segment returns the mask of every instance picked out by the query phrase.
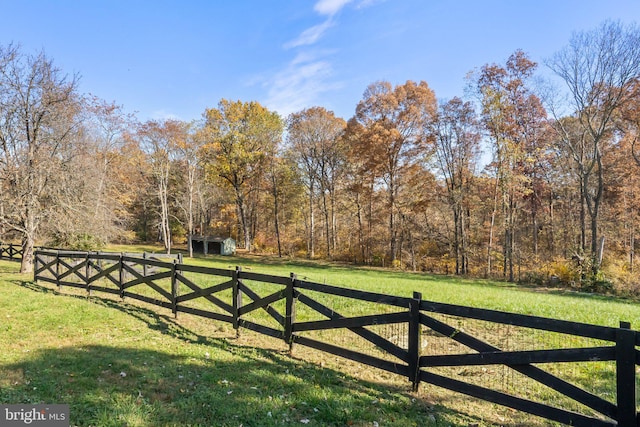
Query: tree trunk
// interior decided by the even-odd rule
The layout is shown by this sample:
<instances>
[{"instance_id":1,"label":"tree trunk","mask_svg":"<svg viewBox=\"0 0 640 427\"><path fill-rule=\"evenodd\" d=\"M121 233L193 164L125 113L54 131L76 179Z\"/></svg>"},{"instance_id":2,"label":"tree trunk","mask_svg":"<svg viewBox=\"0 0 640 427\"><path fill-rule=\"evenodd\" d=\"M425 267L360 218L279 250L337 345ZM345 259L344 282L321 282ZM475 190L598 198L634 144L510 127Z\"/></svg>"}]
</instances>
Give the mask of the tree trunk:
<instances>
[{"instance_id":1,"label":"tree trunk","mask_svg":"<svg viewBox=\"0 0 640 427\"><path fill-rule=\"evenodd\" d=\"M581 238L580 242L581 249L583 253L586 252L586 206L585 208L586 200L585 188L586 182L585 184L586 177L583 176L580 191L580 216Z\"/></svg>"},{"instance_id":2,"label":"tree trunk","mask_svg":"<svg viewBox=\"0 0 640 427\"><path fill-rule=\"evenodd\" d=\"M273 184L273 190L272 194L274 198L274 224L277 243L278 257L282 257L282 252L280 231L279 222L279 203L278 192L275 178L272 184Z\"/></svg>"},{"instance_id":3,"label":"tree trunk","mask_svg":"<svg viewBox=\"0 0 640 427\"><path fill-rule=\"evenodd\" d=\"M244 198L239 188L236 188L236 206L238 211L238 215L241 225L243 233L245 250L250 253L252 252L252 240L251 231L245 205Z\"/></svg>"},{"instance_id":4,"label":"tree trunk","mask_svg":"<svg viewBox=\"0 0 640 427\"><path fill-rule=\"evenodd\" d=\"M493 246L493 238L495 223L495 219L497 208L498 191L499 181L496 176L496 184L494 190L494 198L491 216L489 231L489 239L487 247L487 264L486 277L489 278L491 274L492 263L491 254Z\"/></svg>"},{"instance_id":5,"label":"tree trunk","mask_svg":"<svg viewBox=\"0 0 640 427\"><path fill-rule=\"evenodd\" d=\"M454 206L453 210L454 220L454 248L453 248L455 256L455 274L460 276L461 272L461 262L460 237L460 218L458 206Z\"/></svg>"},{"instance_id":6,"label":"tree trunk","mask_svg":"<svg viewBox=\"0 0 640 427\"><path fill-rule=\"evenodd\" d=\"M392 175L389 180L389 201L388 199L389 207L389 222L390 244L390 262L392 263L395 261L397 253L397 233L396 228L394 211L395 205L395 185L394 180Z\"/></svg>"},{"instance_id":7,"label":"tree trunk","mask_svg":"<svg viewBox=\"0 0 640 427\"><path fill-rule=\"evenodd\" d=\"M534 256L538 257L538 241L539 235L538 224L537 211L535 207L536 206L532 206L532 247Z\"/></svg>"},{"instance_id":8,"label":"tree trunk","mask_svg":"<svg viewBox=\"0 0 640 427\"><path fill-rule=\"evenodd\" d=\"M188 195L188 222L187 227L189 236L192 236L194 231L194 216L193 211L194 199L195 177L195 172L194 168L191 164L189 167L188 186L189 184ZM191 244L188 245L189 257L192 258L193 256L193 249Z\"/></svg>"},{"instance_id":9,"label":"tree trunk","mask_svg":"<svg viewBox=\"0 0 640 427\"><path fill-rule=\"evenodd\" d=\"M23 254L22 256L20 272L23 273L32 273L34 267L33 263L34 257L34 242L31 234L24 234L22 241L22 248Z\"/></svg>"},{"instance_id":10,"label":"tree trunk","mask_svg":"<svg viewBox=\"0 0 640 427\"><path fill-rule=\"evenodd\" d=\"M336 201L335 188L330 189L331 218L332 242L333 249L334 255L338 251L337 225L337 218L335 210Z\"/></svg>"},{"instance_id":11,"label":"tree trunk","mask_svg":"<svg viewBox=\"0 0 640 427\"><path fill-rule=\"evenodd\" d=\"M35 247L34 237L36 233L37 226L36 221L36 209L33 205L26 209L25 215L24 228L22 235L22 240L21 245L23 254L22 255L20 273L32 273L34 266L34 245Z\"/></svg>"},{"instance_id":12,"label":"tree trunk","mask_svg":"<svg viewBox=\"0 0 640 427\"><path fill-rule=\"evenodd\" d=\"M362 217L362 207L360 201L360 193L356 193L355 197L355 201L357 210L358 234L358 241L361 258L361 261L364 265L365 261L365 255L364 232L364 227Z\"/></svg>"},{"instance_id":13,"label":"tree trunk","mask_svg":"<svg viewBox=\"0 0 640 427\"><path fill-rule=\"evenodd\" d=\"M635 228L632 224L631 228L630 243L629 261L630 267L630 273L633 274L634 272L634 268L635 246Z\"/></svg>"},{"instance_id":14,"label":"tree trunk","mask_svg":"<svg viewBox=\"0 0 640 427\"><path fill-rule=\"evenodd\" d=\"M314 207L313 200L314 186L313 181L309 187L309 231L308 254L308 258L313 258L315 255L315 228Z\"/></svg>"},{"instance_id":15,"label":"tree trunk","mask_svg":"<svg viewBox=\"0 0 640 427\"><path fill-rule=\"evenodd\" d=\"M161 206L161 230L164 246L168 255L171 253L171 236L169 212L168 201L168 187L167 189L168 182L161 177L161 181L159 185L159 195Z\"/></svg>"},{"instance_id":16,"label":"tree trunk","mask_svg":"<svg viewBox=\"0 0 640 427\"><path fill-rule=\"evenodd\" d=\"M603 174L602 159L599 154L597 157L597 189L596 193L593 197L592 204L592 208L589 212L591 217L591 253L593 261L593 274L596 274L600 270L602 253L599 235L598 234L598 227L600 206L604 189L604 179Z\"/></svg>"}]
</instances>

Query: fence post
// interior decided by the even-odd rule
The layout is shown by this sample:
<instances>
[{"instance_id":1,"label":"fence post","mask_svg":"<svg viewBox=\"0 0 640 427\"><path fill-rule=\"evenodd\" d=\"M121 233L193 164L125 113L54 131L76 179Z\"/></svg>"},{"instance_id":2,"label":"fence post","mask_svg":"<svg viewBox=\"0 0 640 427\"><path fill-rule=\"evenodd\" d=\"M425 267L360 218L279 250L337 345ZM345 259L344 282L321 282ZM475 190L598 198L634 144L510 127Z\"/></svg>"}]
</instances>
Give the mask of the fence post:
<instances>
[{"instance_id":1,"label":"fence post","mask_svg":"<svg viewBox=\"0 0 640 427\"><path fill-rule=\"evenodd\" d=\"M618 426L623 427L636 427L638 423L636 412L636 383L635 379L636 365L636 352L635 350L636 332L630 329L631 323L620 321L620 327L616 333L616 369L617 391L617 418Z\"/></svg>"},{"instance_id":2,"label":"fence post","mask_svg":"<svg viewBox=\"0 0 640 427\"><path fill-rule=\"evenodd\" d=\"M92 292L90 282L90 271L89 258L90 254L88 250L86 253L85 262L86 262L85 267L85 281L87 286L88 296L90 297L92 296Z\"/></svg>"},{"instance_id":3,"label":"fence post","mask_svg":"<svg viewBox=\"0 0 640 427\"><path fill-rule=\"evenodd\" d=\"M120 298L124 301L125 296L124 293L124 286L123 288L124 282L124 269L123 265L124 265L123 255L121 252L119 255L119 262L118 260L119 266L119 280L120 294Z\"/></svg>"},{"instance_id":4,"label":"fence post","mask_svg":"<svg viewBox=\"0 0 640 427\"><path fill-rule=\"evenodd\" d=\"M39 266L38 265L38 260L39 262L37 251L38 250L34 251L34 269L33 274L34 272L34 277L33 281L37 284L38 275L37 274ZM0 255L1 253L1 247L0 249ZM0 257L1 259L1 255Z\"/></svg>"},{"instance_id":5,"label":"fence post","mask_svg":"<svg viewBox=\"0 0 640 427\"><path fill-rule=\"evenodd\" d=\"M232 304L233 312L233 327L236 331L236 338L240 337L239 321L240 319L239 310L242 306L242 293L239 287L240 279L239 277L242 270L241 266L236 266L233 276L232 284L233 284L232 288L233 298Z\"/></svg>"},{"instance_id":6,"label":"fence post","mask_svg":"<svg viewBox=\"0 0 640 427\"><path fill-rule=\"evenodd\" d=\"M290 280L286 286L285 290L286 306L286 312L284 330L284 337L285 341L289 346L289 353L291 356L293 349L293 324L295 321L295 282L298 278L294 273L290 273Z\"/></svg>"},{"instance_id":7,"label":"fence post","mask_svg":"<svg viewBox=\"0 0 640 427\"><path fill-rule=\"evenodd\" d=\"M420 304L422 296L420 292L414 292L413 297L410 301L410 306L408 332L408 357L409 379L412 383L412 390L417 393L420 381L419 364L421 344Z\"/></svg>"},{"instance_id":8,"label":"fence post","mask_svg":"<svg viewBox=\"0 0 640 427\"><path fill-rule=\"evenodd\" d=\"M147 275L147 265L144 261L143 263L143 276L146 277ZM148 258L147 253L145 250L143 253L143 260L146 260Z\"/></svg>"},{"instance_id":9,"label":"fence post","mask_svg":"<svg viewBox=\"0 0 640 427\"><path fill-rule=\"evenodd\" d=\"M172 310L175 318L177 319L178 316L177 303L178 292L177 287L177 264L175 258L172 263L171 272L171 281L172 303Z\"/></svg>"},{"instance_id":10,"label":"fence post","mask_svg":"<svg viewBox=\"0 0 640 427\"><path fill-rule=\"evenodd\" d=\"M60 255L59 251L56 251L56 283L58 287L58 292L61 292L62 290L62 286L60 282L59 275L60 277Z\"/></svg>"}]
</instances>

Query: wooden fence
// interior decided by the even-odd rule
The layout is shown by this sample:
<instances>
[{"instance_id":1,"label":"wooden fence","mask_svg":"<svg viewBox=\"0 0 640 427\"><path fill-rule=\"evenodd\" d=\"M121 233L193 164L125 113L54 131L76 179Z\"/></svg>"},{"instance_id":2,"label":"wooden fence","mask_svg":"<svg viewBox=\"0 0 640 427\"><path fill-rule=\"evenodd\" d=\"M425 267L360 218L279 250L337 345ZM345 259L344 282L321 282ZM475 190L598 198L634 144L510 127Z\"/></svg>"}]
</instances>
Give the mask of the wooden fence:
<instances>
[{"instance_id":1,"label":"wooden fence","mask_svg":"<svg viewBox=\"0 0 640 427\"><path fill-rule=\"evenodd\" d=\"M182 253L169 254L152 252L134 253L114 253L97 251L91 253L107 255L120 255L138 258L158 260L168 259L172 261L175 260L180 263L182 263L183 259ZM0 259L6 259L16 261L22 261L23 249L21 245L17 244L7 244L0 242ZM39 246L33 249L37 250L49 250L58 251L55 249ZM78 251L77 253L82 254L87 253L83 251ZM74 251L66 251L70 253Z\"/></svg>"},{"instance_id":2,"label":"wooden fence","mask_svg":"<svg viewBox=\"0 0 640 427\"><path fill-rule=\"evenodd\" d=\"M294 275L282 277L244 271L240 268L229 270L181 264L125 255L39 250L35 252L35 280L83 289L90 293L100 291L138 300L171 310L174 314L185 313L232 324L237 332L244 328L282 340L286 343L306 346L406 377L416 390L421 383L437 386L558 422L575 426L640 426L636 405L636 367L640 362L640 333L631 329L629 323L621 322L619 328L608 327L425 301L419 292L409 298L349 289L302 280ZM603 366L605 374L584 378L574 372L571 381L563 378L561 368L575 364ZM509 393L504 387L483 385L499 368L509 372L508 378L519 378ZM541 339L542 334L557 337L555 346ZM541 390L536 396L529 396L533 390Z\"/></svg>"},{"instance_id":3,"label":"wooden fence","mask_svg":"<svg viewBox=\"0 0 640 427\"><path fill-rule=\"evenodd\" d=\"M11 244L7 244L0 242L0 259L16 260L17 261L22 259L22 255L23 251L21 245Z\"/></svg>"}]
</instances>

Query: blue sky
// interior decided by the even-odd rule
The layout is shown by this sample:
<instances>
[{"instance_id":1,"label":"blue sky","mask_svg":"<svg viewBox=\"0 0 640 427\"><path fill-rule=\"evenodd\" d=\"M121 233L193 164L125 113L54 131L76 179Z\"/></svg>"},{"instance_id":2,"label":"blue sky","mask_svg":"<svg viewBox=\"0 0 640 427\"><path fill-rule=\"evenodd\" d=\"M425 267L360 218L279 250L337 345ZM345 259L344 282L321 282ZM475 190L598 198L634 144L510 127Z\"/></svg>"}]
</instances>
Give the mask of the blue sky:
<instances>
[{"instance_id":1,"label":"blue sky","mask_svg":"<svg viewBox=\"0 0 640 427\"><path fill-rule=\"evenodd\" d=\"M206 108L215 107L221 98L259 102L283 115L314 105L324 106L347 120L351 116L367 85L378 80L399 84L407 80L426 81L440 100L463 95L466 73L487 63L502 63L517 49L523 50L544 69L542 61L567 44L572 32L593 29L607 18L629 23L640 21L640 0L324 0L197 1L83 0L0 0L0 44L19 43L26 52L44 51L64 73L81 75L80 90L124 106L126 111L136 112L140 120L174 118L188 121L200 118Z\"/></svg>"}]
</instances>

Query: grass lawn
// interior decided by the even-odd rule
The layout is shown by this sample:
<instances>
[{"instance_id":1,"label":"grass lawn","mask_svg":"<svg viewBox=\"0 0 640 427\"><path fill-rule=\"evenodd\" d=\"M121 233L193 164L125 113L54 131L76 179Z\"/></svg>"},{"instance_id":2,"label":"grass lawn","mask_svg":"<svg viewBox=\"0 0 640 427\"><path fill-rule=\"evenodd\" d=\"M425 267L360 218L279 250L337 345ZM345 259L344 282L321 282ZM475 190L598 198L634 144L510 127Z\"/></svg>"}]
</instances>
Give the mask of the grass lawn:
<instances>
[{"instance_id":1,"label":"grass lawn","mask_svg":"<svg viewBox=\"0 0 640 427\"><path fill-rule=\"evenodd\" d=\"M184 257L184 263L233 270L237 265L247 271L283 276L294 273L301 279L315 282L400 296L411 297L414 291L422 293L423 300L427 300L560 319L614 327L618 327L620 321L630 321L633 329L640 329L640 302L632 300L559 289L541 289L519 286L515 284L498 281L452 277L410 272L394 271L319 261L294 260L282 258L243 254L235 256L197 256L191 259ZM127 252L138 251L161 252L163 248L156 246L114 246L106 250Z\"/></svg>"},{"instance_id":2,"label":"grass lawn","mask_svg":"<svg viewBox=\"0 0 640 427\"><path fill-rule=\"evenodd\" d=\"M168 312L102 298L58 294L54 289L34 284L26 276L15 273L19 264L0 260L0 348L0 403L68 403L71 409L71 424L81 426L263 426L290 425L341 426L381 426L466 425L475 418L440 407L411 394L406 384L399 385L363 380L347 373L289 356L284 347L253 348L261 339L248 333L236 340L233 330L209 321L183 316L176 322Z\"/></svg>"},{"instance_id":3,"label":"grass lawn","mask_svg":"<svg viewBox=\"0 0 640 427\"><path fill-rule=\"evenodd\" d=\"M411 393L406 380L298 346L290 357L284 345L271 339L244 331L238 340L229 325L182 314L176 321L168 310L99 296L88 299L83 294L57 295L55 288L32 283L29 278L16 273L19 264L0 260L0 348L0 403L70 403L72 425L126 426L198 425L207 426L333 425L386 426L549 425L543 421L507 409L473 401L423 385L419 393ZM551 317L617 327L619 320L628 320L637 328L640 321L640 306L634 302L583 294L520 288L506 283L445 278L421 274L364 269L337 265L246 256L185 259L186 263L230 269L238 265L248 271L287 276L292 271L304 280L409 297L415 290L422 293L423 299ZM132 252L132 247L108 249Z\"/></svg>"}]
</instances>

